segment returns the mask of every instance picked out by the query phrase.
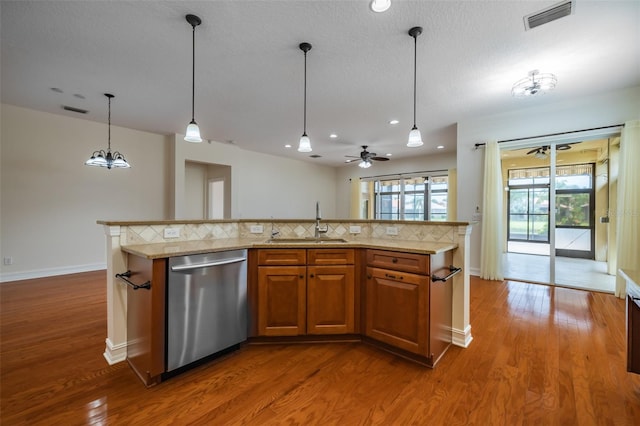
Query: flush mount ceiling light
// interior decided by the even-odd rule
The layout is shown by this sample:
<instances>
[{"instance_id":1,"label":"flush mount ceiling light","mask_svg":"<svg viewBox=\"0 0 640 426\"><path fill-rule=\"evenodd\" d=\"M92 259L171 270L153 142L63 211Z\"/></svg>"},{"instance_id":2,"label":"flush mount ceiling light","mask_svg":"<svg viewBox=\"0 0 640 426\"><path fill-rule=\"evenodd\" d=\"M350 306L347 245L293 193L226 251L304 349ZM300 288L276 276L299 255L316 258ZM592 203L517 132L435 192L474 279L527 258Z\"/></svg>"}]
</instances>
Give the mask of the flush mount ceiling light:
<instances>
[{"instance_id":1,"label":"flush mount ceiling light","mask_svg":"<svg viewBox=\"0 0 640 426\"><path fill-rule=\"evenodd\" d=\"M372 0L370 3L370 7L372 11L379 13L385 12L386 11L390 8L391 2L390 0Z\"/></svg>"},{"instance_id":2,"label":"flush mount ceiling light","mask_svg":"<svg viewBox=\"0 0 640 426\"><path fill-rule=\"evenodd\" d=\"M200 25L202 21L198 16L190 14L186 15L187 22L192 26L192 118L190 123L188 124L185 135L184 140L188 142L198 143L202 142L199 128L194 118L194 109L195 87L195 30L196 26Z\"/></svg>"},{"instance_id":3,"label":"flush mount ceiling light","mask_svg":"<svg viewBox=\"0 0 640 426\"><path fill-rule=\"evenodd\" d=\"M422 27L414 27L409 30L408 34L414 38L414 72L413 105L413 126L410 132L407 145L409 147L418 147L423 145L421 134L416 125L416 92L417 58L417 38L422 32Z\"/></svg>"},{"instance_id":4,"label":"flush mount ceiling light","mask_svg":"<svg viewBox=\"0 0 640 426\"><path fill-rule=\"evenodd\" d=\"M306 133L306 112L307 84L307 52L312 49L312 45L306 42L304 42L299 45L299 47L304 53L304 110L303 129L303 133L300 139L299 143L298 152L312 152L311 144L310 140Z\"/></svg>"},{"instance_id":5,"label":"flush mount ceiling light","mask_svg":"<svg viewBox=\"0 0 640 426\"><path fill-rule=\"evenodd\" d=\"M533 70L528 73L528 77L521 79L514 84L512 88L512 96L520 98L543 94L554 89L557 83L557 79L554 74L546 73L540 74L538 70Z\"/></svg>"},{"instance_id":6,"label":"flush mount ceiling light","mask_svg":"<svg viewBox=\"0 0 640 426\"><path fill-rule=\"evenodd\" d=\"M116 151L112 155L110 145L110 137L111 115L111 99L115 96L111 94L106 93L104 94L108 99L108 147L107 151L101 150L93 152L92 156L84 164L90 166L105 167L109 169L116 168L129 168L130 164L125 159L123 155Z\"/></svg>"}]
</instances>

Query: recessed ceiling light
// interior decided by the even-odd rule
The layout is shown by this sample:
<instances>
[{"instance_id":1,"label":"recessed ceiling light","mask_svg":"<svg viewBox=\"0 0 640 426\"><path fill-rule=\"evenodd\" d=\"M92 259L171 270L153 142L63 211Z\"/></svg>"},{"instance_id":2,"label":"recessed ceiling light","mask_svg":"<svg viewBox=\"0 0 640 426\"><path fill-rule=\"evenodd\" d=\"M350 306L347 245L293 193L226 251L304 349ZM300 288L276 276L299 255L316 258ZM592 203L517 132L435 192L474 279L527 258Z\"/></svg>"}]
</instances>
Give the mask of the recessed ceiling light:
<instances>
[{"instance_id":1,"label":"recessed ceiling light","mask_svg":"<svg viewBox=\"0 0 640 426\"><path fill-rule=\"evenodd\" d=\"M394 125L398 124L400 122L396 119L393 119L389 121L389 124Z\"/></svg>"},{"instance_id":2,"label":"recessed ceiling light","mask_svg":"<svg viewBox=\"0 0 640 426\"><path fill-rule=\"evenodd\" d=\"M438 144L437 149L442 149L445 147L443 145L439 145Z\"/></svg>"},{"instance_id":3,"label":"recessed ceiling light","mask_svg":"<svg viewBox=\"0 0 640 426\"><path fill-rule=\"evenodd\" d=\"M372 0L370 3L370 7L372 11L380 13L385 11L388 10L391 4L391 0Z\"/></svg>"},{"instance_id":4,"label":"recessed ceiling light","mask_svg":"<svg viewBox=\"0 0 640 426\"><path fill-rule=\"evenodd\" d=\"M75 94L73 95L75 98L82 99L86 99L84 95L80 94Z\"/></svg>"},{"instance_id":5,"label":"recessed ceiling light","mask_svg":"<svg viewBox=\"0 0 640 426\"><path fill-rule=\"evenodd\" d=\"M49 89L52 91L58 93L63 93L63 90L59 88L55 87Z\"/></svg>"},{"instance_id":6,"label":"recessed ceiling light","mask_svg":"<svg viewBox=\"0 0 640 426\"><path fill-rule=\"evenodd\" d=\"M328 136L333 139L337 138L338 137L337 134L333 133Z\"/></svg>"},{"instance_id":7,"label":"recessed ceiling light","mask_svg":"<svg viewBox=\"0 0 640 426\"><path fill-rule=\"evenodd\" d=\"M286 144L285 147L286 148L290 148L293 147L289 144Z\"/></svg>"},{"instance_id":8,"label":"recessed ceiling light","mask_svg":"<svg viewBox=\"0 0 640 426\"><path fill-rule=\"evenodd\" d=\"M387 153L386 155L387 157L391 157L392 155L392 153Z\"/></svg>"}]
</instances>

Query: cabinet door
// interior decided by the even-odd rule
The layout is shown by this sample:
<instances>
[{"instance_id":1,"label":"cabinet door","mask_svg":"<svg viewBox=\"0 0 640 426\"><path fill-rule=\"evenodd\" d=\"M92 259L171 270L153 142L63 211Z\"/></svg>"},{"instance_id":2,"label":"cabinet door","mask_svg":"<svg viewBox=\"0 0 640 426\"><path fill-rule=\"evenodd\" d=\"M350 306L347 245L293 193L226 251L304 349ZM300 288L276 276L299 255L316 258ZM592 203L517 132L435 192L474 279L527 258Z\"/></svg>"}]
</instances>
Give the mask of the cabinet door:
<instances>
[{"instance_id":1,"label":"cabinet door","mask_svg":"<svg viewBox=\"0 0 640 426\"><path fill-rule=\"evenodd\" d=\"M428 356L429 352L428 343L429 323L428 314L428 303L429 277L377 268L367 267L366 293L365 334L372 338L404 350L424 356Z\"/></svg>"},{"instance_id":2,"label":"cabinet door","mask_svg":"<svg viewBox=\"0 0 640 426\"><path fill-rule=\"evenodd\" d=\"M306 266L268 266L258 268L258 334L264 336L288 336L305 334L306 328L306 288L305 281Z\"/></svg>"},{"instance_id":3,"label":"cabinet door","mask_svg":"<svg viewBox=\"0 0 640 426\"><path fill-rule=\"evenodd\" d=\"M355 290L354 266L308 266L307 271L307 334L344 334L353 333L355 329L354 325L355 319Z\"/></svg>"},{"instance_id":4,"label":"cabinet door","mask_svg":"<svg viewBox=\"0 0 640 426\"><path fill-rule=\"evenodd\" d=\"M166 280L166 259L151 260L128 254L128 266L131 273L130 280L140 285L146 281L151 281L151 288L134 290L131 286L127 286L127 361L134 371L148 387L161 382L161 375L165 370L164 366L165 342L165 302Z\"/></svg>"}]
</instances>

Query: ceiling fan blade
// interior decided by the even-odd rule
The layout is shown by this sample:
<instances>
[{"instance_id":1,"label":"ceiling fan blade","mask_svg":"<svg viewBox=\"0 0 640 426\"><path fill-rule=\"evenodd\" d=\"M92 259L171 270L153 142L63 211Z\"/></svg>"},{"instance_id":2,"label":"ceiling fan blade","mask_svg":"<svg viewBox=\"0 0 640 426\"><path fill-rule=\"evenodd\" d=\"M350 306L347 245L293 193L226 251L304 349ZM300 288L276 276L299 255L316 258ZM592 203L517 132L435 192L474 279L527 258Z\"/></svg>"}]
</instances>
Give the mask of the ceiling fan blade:
<instances>
[{"instance_id":1,"label":"ceiling fan blade","mask_svg":"<svg viewBox=\"0 0 640 426\"><path fill-rule=\"evenodd\" d=\"M565 151L571 149L571 148L570 144L561 144L556 146L556 150L561 151Z\"/></svg>"},{"instance_id":2,"label":"ceiling fan blade","mask_svg":"<svg viewBox=\"0 0 640 426\"><path fill-rule=\"evenodd\" d=\"M539 152L541 148L537 148L533 149L528 152L527 151L527 155L529 155L535 153L535 152Z\"/></svg>"},{"instance_id":3,"label":"ceiling fan blade","mask_svg":"<svg viewBox=\"0 0 640 426\"><path fill-rule=\"evenodd\" d=\"M362 157L358 156L355 156L345 155L346 158L352 158L359 159Z\"/></svg>"},{"instance_id":4,"label":"ceiling fan blade","mask_svg":"<svg viewBox=\"0 0 640 426\"><path fill-rule=\"evenodd\" d=\"M377 156L373 157L370 157L371 160L380 161L387 161L390 159L387 157L382 157Z\"/></svg>"}]
</instances>

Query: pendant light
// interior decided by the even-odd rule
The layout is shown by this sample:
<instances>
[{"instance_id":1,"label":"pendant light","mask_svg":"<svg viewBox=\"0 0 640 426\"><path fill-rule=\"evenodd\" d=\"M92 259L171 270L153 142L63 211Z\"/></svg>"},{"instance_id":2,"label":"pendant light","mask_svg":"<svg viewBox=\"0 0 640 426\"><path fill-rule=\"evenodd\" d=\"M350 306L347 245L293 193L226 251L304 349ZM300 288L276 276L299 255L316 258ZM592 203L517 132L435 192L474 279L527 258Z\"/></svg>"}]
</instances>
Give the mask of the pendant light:
<instances>
[{"instance_id":1,"label":"pendant light","mask_svg":"<svg viewBox=\"0 0 640 426\"><path fill-rule=\"evenodd\" d=\"M123 155L116 151L112 155L110 145L110 139L111 131L110 133L111 119L111 99L115 96L111 94L106 93L104 94L108 99L108 147L107 151L101 150L93 152L92 156L85 163L85 165L92 166L105 167L109 169L116 168L130 168L130 164L125 159Z\"/></svg>"},{"instance_id":2,"label":"pendant light","mask_svg":"<svg viewBox=\"0 0 640 426\"><path fill-rule=\"evenodd\" d=\"M193 33L192 34L192 118L190 123L188 124L185 135L184 140L188 142L200 143L202 140L199 128L194 118L194 109L195 87L195 30L196 26L200 25L202 21L198 16L190 14L186 15L187 22L192 26Z\"/></svg>"},{"instance_id":3,"label":"pendant light","mask_svg":"<svg viewBox=\"0 0 640 426\"><path fill-rule=\"evenodd\" d=\"M414 27L409 30L408 34L414 38L414 76L413 99L413 127L410 132L408 140L407 147L418 147L423 145L421 134L416 125L416 102L417 58L417 38L422 32L422 27Z\"/></svg>"},{"instance_id":4,"label":"pendant light","mask_svg":"<svg viewBox=\"0 0 640 426\"><path fill-rule=\"evenodd\" d=\"M307 81L307 52L312 49L312 45L306 42L304 42L299 45L299 47L304 53L304 112L303 133L300 139L299 143L298 152L312 152L311 144L310 140L306 133L306 115Z\"/></svg>"}]
</instances>

